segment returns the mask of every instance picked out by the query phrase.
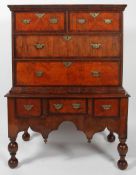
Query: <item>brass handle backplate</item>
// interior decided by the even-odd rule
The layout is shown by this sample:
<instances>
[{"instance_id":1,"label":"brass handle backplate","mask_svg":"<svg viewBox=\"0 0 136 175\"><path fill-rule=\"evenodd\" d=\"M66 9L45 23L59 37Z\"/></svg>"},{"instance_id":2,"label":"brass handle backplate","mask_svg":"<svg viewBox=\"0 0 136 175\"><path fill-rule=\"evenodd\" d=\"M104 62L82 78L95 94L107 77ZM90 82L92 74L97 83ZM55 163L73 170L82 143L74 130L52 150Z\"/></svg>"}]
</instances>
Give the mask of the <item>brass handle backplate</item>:
<instances>
[{"instance_id":1,"label":"brass handle backplate","mask_svg":"<svg viewBox=\"0 0 136 175\"><path fill-rule=\"evenodd\" d=\"M23 18L22 23L26 24L30 24L31 20L29 19L24 19Z\"/></svg>"},{"instance_id":2,"label":"brass handle backplate","mask_svg":"<svg viewBox=\"0 0 136 175\"><path fill-rule=\"evenodd\" d=\"M99 49L101 46L101 44L99 43L92 43L91 45L93 49Z\"/></svg>"},{"instance_id":3,"label":"brass handle backplate","mask_svg":"<svg viewBox=\"0 0 136 175\"><path fill-rule=\"evenodd\" d=\"M57 24L58 23L58 19L55 17L51 18L49 20L51 24Z\"/></svg>"},{"instance_id":4,"label":"brass handle backplate","mask_svg":"<svg viewBox=\"0 0 136 175\"><path fill-rule=\"evenodd\" d=\"M113 107L110 105L102 105L102 108L105 110L109 110Z\"/></svg>"},{"instance_id":5,"label":"brass handle backplate","mask_svg":"<svg viewBox=\"0 0 136 175\"><path fill-rule=\"evenodd\" d=\"M68 35L64 35L66 36L63 36L64 40L68 41L71 40L72 37Z\"/></svg>"},{"instance_id":6,"label":"brass handle backplate","mask_svg":"<svg viewBox=\"0 0 136 175\"><path fill-rule=\"evenodd\" d=\"M42 18L45 14L46 13L37 13L35 14L38 18Z\"/></svg>"},{"instance_id":7,"label":"brass handle backplate","mask_svg":"<svg viewBox=\"0 0 136 175\"><path fill-rule=\"evenodd\" d=\"M73 103L72 105L74 109L80 109L81 105L80 103Z\"/></svg>"},{"instance_id":8,"label":"brass handle backplate","mask_svg":"<svg viewBox=\"0 0 136 175\"><path fill-rule=\"evenodd\" d=\"M94 18L95 18L101 13L90 13L90 15Z\"/></svg>"},{"instance_id":9,"label":"brass handle backplate","mask_svg":"<svg viewBox=\"0 0 136 175\"><path fill-rule=\"evenodd\" d=\"M46 44L42 44L38 43L33 45L36 47L34 48L39 49L43 49L45 45Z\"/></svg>"},{"instance_id":10,"label":"brass handle backplate","mask_svg":"<svg viewBox=\"0 0 136 175\"><path fill-rule=\"evenodd\" d=\"M98 71L92 71L91 74L93 77L100 77L101 75L102 74Z\"/></svg>"},{"instance_id":11,"label":"brass handle backplate","mask_svg":"<svg viewBox=\"0 0 136 175\"><path fill-rule=\"evenodd\" d=\"M36 77L42 77L44 73L43 71L36 71L35 73Z\"/></svg>"},{"instance_id":12,"label":"brass handle backplate","mask_svg":"<svg viewBox=\"0 0 136 175\"><path fill-rule=\"evenodd\" d=\"M63 104L54 104L55 109L60 110L63 106Z\"/></svg>"},{"instance_id":13,"label":"brass handle backplate","mask_svg":"<svg viewBox=\"0 0 136 175\"><path fill-rule=\"evenodd\" d=\"M112 23L112 19L104 19L104 22L107 24L111 24Z\"/></svg>"},{"instance_id":14,"label":"brass handle backplate","mask_svg":"<svg viewBox=\"0 0 136 175\"><path fill-rule=\"evenodd\" d=\"M66 67L70 67L72 64L72 62L63 62L64 66Z\"/></svg>"},{"instance_id":15,"label":"brass handle backplate","mask_svg":"<svg viewBox=\"0 0 136 175\"><path fill-rule=\"evenodd\" d=\"M82 24L86 23L86 19L82 18L78 19L77 18L77 22L80 24Z\"/></svg>"},{"instance_id":16,"label":"brass handle backplate","mask_svg":"<svg viewBox=\"0 0 136 175\"><path fill-rule=\"evenodd\" d=\"M33 110L31 109L35 106L33 105L24 105L25 110L28 111Z\"/></svg>"}]
</instances>

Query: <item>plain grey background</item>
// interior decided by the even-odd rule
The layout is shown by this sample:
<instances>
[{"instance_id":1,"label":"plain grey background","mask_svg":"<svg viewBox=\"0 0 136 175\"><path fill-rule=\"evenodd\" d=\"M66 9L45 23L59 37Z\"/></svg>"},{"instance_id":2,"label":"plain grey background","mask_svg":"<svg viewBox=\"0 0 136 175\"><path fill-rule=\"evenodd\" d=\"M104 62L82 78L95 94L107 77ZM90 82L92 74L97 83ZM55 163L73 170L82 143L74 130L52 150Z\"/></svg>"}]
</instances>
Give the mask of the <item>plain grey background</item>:
<instances>
[{"instance_id":1,"label":"plain grey background","mask_svg":"<svg viewBox=\"0 0 136 175\"><path fill-rule=\"evenodd\" d=\"M102 174L109 175L114 175L127 174L132 175L136 174L136 139L135 135L136 131L136 61L136 10L136 0L99 0L95 1L91 0L90 1L78 0L71 1L65 0L51 0L53 1L45 0L1 0L0 3L0 170L1 174L11 175L14 174L18 175L31 174L35 175L39 174L56 175L84 175L82 174L88 175L93 174L97 175ZM7 162L10 157L7 148L9 141L7 133L7 117L6 98L3 97L11 87L12 83L11 48L11 23L10 12L6 4L79 4L83 4L127 4L128 6L124 13L124 58L123 85L131 96L129 104L128 129L128 138L127 142L129 149L129 151L126 158L129 164L128 169L122 172L116 168L116 163L119 158L116 148L118 143L117 135L115 143L108 143L106 140L107 130L94 136L91 144L88 144L85 135L81 132L77 131L74 125L69 122L65 122L60 126L58 131L55 131L50 134L47 144L45 145L42 138L39 134L30 131L31 133L31 142L23 142L21 138L22 133L18 135L17 141L19 145L19 150L17 153L17 157L19 161L19 167L13 170L8 167Z\"/></svg>"}]
</instances>

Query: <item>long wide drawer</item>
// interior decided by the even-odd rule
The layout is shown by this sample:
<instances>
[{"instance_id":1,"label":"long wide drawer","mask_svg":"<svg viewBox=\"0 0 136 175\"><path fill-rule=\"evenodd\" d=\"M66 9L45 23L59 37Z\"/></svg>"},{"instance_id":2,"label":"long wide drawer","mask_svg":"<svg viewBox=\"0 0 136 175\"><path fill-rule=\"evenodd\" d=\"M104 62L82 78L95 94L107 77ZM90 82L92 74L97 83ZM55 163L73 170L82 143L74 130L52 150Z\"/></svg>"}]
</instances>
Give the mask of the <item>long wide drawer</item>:
<instances>
[{"instance_id":1,"label":"long wide drawer","mask_svg":"<svg viewBox=\"0 0 136 175\"><path fill-rule=\"evenodd\" d=\"M41 62L35 61L30 61L24 62L26 61L16 62L16 85L34 86L59 85L85 85L94 86L119 85L120 81L120 62L116 61L108 62L110 61L105 61L101 62L97 61L74 61L70 62L56 61L39 61Z\"/></svg>"},{"instance_id":2,"label":"long wide drawer","mask_svg":"<svg viewBox=\"0 0 136 175\"><path fill-rule=\"evenodd\" d=\"M17 36L16 39L16 57L30 58L33 57L94 57L120 57L121 53L121 39L120 35L114 35L85 35L83 36L75 35L45 36Z\"/></svg>"}]
</instances>

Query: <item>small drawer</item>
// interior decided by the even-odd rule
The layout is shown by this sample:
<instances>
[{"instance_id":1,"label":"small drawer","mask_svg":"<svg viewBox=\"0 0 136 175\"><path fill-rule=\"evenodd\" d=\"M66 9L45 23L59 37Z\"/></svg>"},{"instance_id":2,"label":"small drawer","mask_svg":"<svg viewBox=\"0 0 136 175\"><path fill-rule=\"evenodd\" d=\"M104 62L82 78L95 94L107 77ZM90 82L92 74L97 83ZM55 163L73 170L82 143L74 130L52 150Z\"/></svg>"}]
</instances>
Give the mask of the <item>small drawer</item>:
<instances>
[{"instance_id":1,"label":"small drawer","mask_svg":"<svg viewBox=\"0 0 136 175\"><path fill-rule=\"evenodd\" d=\"M87 11L89 12L71 12L70 15L70 31L79 32L97 31L119 31L121 29L120 20L120 13L116 13L102 12L93 12Z\"/></svg>"},{"instance_id":2,"label":"small drawer","mask_svg":"<svg viewBox=\"0 0 136 175\"><path fill-rule=\"evenodd\" d=\"M53 100L49 100L49 112L52 113L74 113L72 114L77 113L86 113L86 102L85 100L73 99L51 99Z\"/></svg>"},{"instance_id":3,"label":"small drawer","mask_svg":"<svg viewBox=\"0 0 136 175\"><path fill-rule=\"evenodd\" d=\"M34 12L36 13L31 12L27 13L27 12L25 13L16 13L15 16L15 27L16 31L49 31L64 31L64 22L65 16L63 12L44 12L38 13L40 12Z\"/></svg>"},{"instance_id":4,"label":"small drawer","mask_svg":"<svg viewBox=\"0 0 136 175\"><path fill-rule=\"evenodd\" d=\"M94 116L99 117L119 117L119 100L117 99L97 99L99 100L94 100Z\"/></svg>"},{"instance_id":5,"label":"small drawer","mask_svg":"<svg viewBox=\"0 0 136 175\"><path fill-rule=\"evenodd\" d=\"M16 106L17 116L20 117L40 117L41 113L41 100L39 99L28 99L20 98L16 100Z\"/></svg>"}]
</instances>

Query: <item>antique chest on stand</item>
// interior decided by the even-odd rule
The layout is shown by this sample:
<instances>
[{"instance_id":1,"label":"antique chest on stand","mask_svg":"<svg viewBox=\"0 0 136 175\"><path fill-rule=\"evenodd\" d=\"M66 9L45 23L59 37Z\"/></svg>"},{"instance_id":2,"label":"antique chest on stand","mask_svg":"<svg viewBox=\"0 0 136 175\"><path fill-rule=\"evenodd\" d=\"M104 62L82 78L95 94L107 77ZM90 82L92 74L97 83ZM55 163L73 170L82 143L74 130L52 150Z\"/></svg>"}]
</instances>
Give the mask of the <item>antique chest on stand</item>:
<instances>
[{"instance_id":1,"label":"antique chest on stand","mask_svg":"<svg viewBox=\"0 0 136 175\"><path fill-rule=\"evenodd\" d=\"M13 87L6 96L8 99L8 133L10 141L8 148L11 156L9 163L10 168L14 168L18 165L18 161L16 157L16 153L18 149L18 145L16 139L19 132L24 131L23 139L27 141L30 137L28 130L30 127L33 131L40 132L46 142L50 132L58 128L61 123L65 121L72 121L78 129L84 132L89 142L95 133L102 131L106 128L110 131L107 140L112 143L115 139L114 132L118 134L119 139L118 150L120 158L117 164L120 169L127 169L127 162L125 158L128 148L126 143L127 133L128 95L122 86L123 58L123 11L127 5L8 5L12 13L12 53Z\"/></svg>"}]
</instances>

